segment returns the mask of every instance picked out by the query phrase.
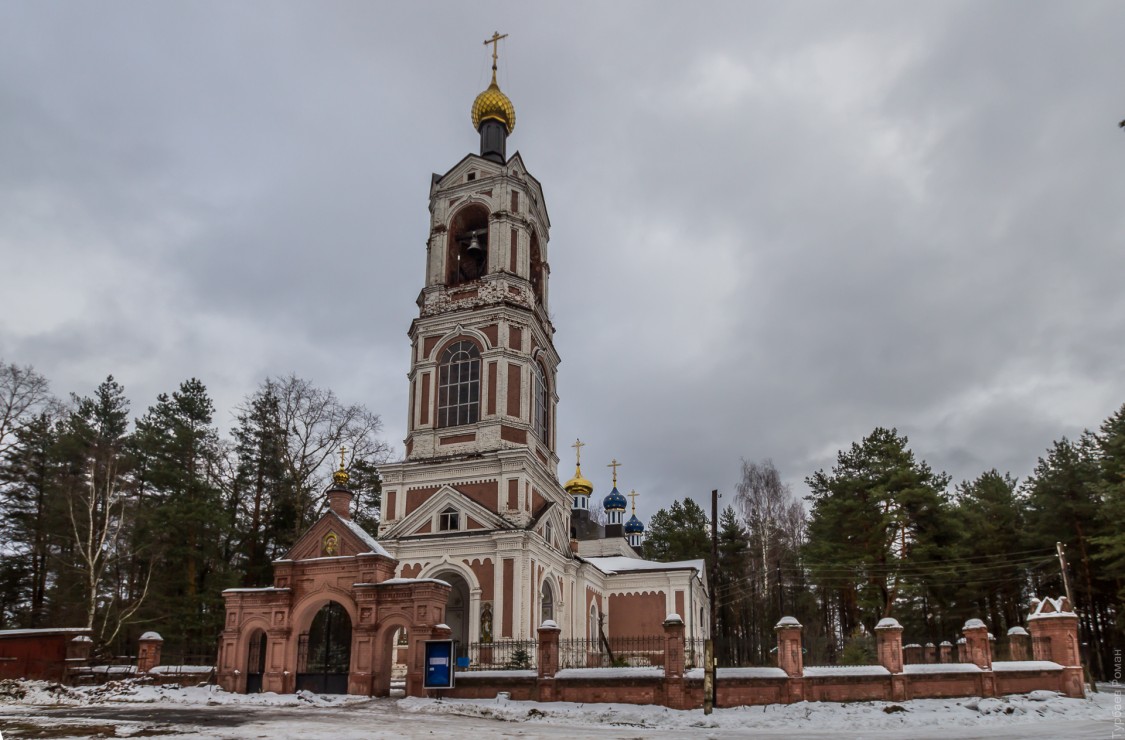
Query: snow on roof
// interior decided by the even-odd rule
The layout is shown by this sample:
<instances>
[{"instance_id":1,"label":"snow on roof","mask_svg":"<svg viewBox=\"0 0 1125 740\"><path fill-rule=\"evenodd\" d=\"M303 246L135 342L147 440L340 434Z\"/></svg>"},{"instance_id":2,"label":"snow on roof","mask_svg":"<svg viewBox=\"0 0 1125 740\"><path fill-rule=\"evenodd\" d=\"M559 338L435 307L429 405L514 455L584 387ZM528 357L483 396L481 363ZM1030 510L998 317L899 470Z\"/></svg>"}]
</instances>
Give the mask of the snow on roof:
<instances>
[{"instance_id":1,"label":"snow on roof","mask_svg":"<svg viewBox=\"0 0 1125 740\"><path fill-rule=\"evenodd\" d=\"M387 557L391 557L389 553L374 537L352 520L343 518L332 512L340 522L361 540L364 544L370 548L371 553Z\"/></svg>"},{"instance_id":2,"label":"snow on roof","mask_svg":"<svg viewBox=\"0 0 1125 740\"><path fill-rule=\"evenodd\" d=\"M440 579L430 578L393 578L376 583L368 582L352 584L356 587L390 586L415 584L420 583L434 583L447 586L451 586L448 582Z\"/></svg>"},{"instance_id":3,"label":"snow on roof","mask_svg":"<svg viewBox=\"0 0 1125 740\"><path fill-rule=\"evenodd\" d=\"M1057 663L1050 661L995 661L992 665L993 671L1007 672L1022 671L1031 671L1062 670L1063 666Z\"/></svg>"},{"instance_id":4,"label":"snow on roof","mask_svg":"<svg viewBox=\"0 0 1125 740\"><path fill-rule=\"evenodd\" d=\"M876 665L859 665L855 666L812 666L804 668L804 676L808 677L839 676L887 676L891 674L886 667Z\"/></svg>"},{"instance_id":5,"label":"snow on roof","mask_svg":"<svg viewBox=\"0 0 1125 740\"><path fill-rule=\"evenodd\" d=\"M1009 636L1018 635L1027 636L1028 634L1027 630L1021 626L1014 626L1008 630L1007 635Z\"/></svg>"},{"instance_id":6,"label":"snow on roof","mask_svg":"<svg viewBox=\"0 0 1125 740\"><path fill-rule=\"evenodd\" d=\"M775 626L775 629L783 627L799 627L801 626L799 622L795 617L789 616L783 616Z\"/></svg>"},{"instance_id":7,"label":"snow on roof","mask_svg":"<svg viewBox=\"0 0 1125 740\"><path fill-rule=\"evenodd\" d=\"M896 619L888 617L881 619L875 628L876 630L883 629L902 629L901 624Z\"/></svg>"},{"instance_id":8,"label":"snow on roof","mask_svg":"<svg viewBox=\"0 0 1125 740\"><path fill-rule=\"evenodd\" d=\"M971 663L949 663L947 664L908 664L903 666L903 672L907 674L937 674L960 673L980 673L982 669L976 665Z\"/></svg>"},{"instance_id":9,"label":"snow on roof","mask_svg":"<svg viewBox=\"0 0 1125 740\"><path fill-rule=\"evenodd\" d=\"M1076 615L1071 608L1069 602L1065 596L1064 597L1039 599L1036 598L1031 600L1032 611L1028 618L1033 619L1064 617L1075 617Z\"/></svg>"},{"instance_id":10,"label":"snow on roof","mask_svg":"<svg viewBox=\"0 0 1125 740\"><path fill-rule=\"evenodd\" d=\"M163 641L163 639L159 633L152 631L147 631L140 636L139 640Z\"/></svg>"},{"instance_id":11,"label":"snow on roof","mask_svg":"<svg viewBox=\"0 0 1125 740\"><path fill-rule=\"evenodd\" d=\"M703 559L671 562L666 563L622 556L611 556L607 557L600 557L582 558L587 562L595 566L598 570L610 575L620 572L658 570L677 570L694 569L701 573L705 572L705 563Z\"/></svg>"},{"instance_id":12,"label":"snow on roof","mask_svg":"<svg viewBox=\"0 0 1125 740\"><path fill-rule=\"evenodd\" d=\"M37 628L35 629L24 629L0 630L0 638L20 636L29 636L40 635L45 636L55 634L89 634L92 630L88 628Z\"/></svg>"},{"instance_id":13,"label":"snow on roof","mask_svg":"<svg viewBox=\"0 0 1125 740\"><path fill-rule=\"evenodd\" d=\"M966 621L962 629L964 630L973 629L985 628L986 627L985 623L981 619L973 618Z\"/></svg>"}]
</instances>

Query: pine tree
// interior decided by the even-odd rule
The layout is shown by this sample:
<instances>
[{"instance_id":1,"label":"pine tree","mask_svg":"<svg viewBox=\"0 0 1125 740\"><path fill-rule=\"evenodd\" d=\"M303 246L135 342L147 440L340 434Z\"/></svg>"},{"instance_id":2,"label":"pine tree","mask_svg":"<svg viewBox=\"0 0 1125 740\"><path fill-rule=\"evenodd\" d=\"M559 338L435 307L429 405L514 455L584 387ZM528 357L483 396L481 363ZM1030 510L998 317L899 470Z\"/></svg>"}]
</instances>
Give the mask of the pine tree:
<instances>
[{"instance_id":1,"label":"pine tree","mask_svg":"<svg viewBox=\"0 0 1125 740\"><path fill-rule=\"evenodd\" d=\"M217 429L212 425L213 405L204 385L198 379L189 379L170 396L164 393L137 423L137 453L146 521L141 539L148 538L156 549L154 568L160 575L145 613L151 619L166 625L168 646L191 647L213 643L222 625L223 611L221 590L231 584L231 575L222 555L229 532L229 517L223 504L220 480L222 458Z\"/></svg>"},{"instance_id":2,"label":"pine tree","mask_svg":"<svg viewBox=\"0 0 1125 740\"><path fill-rule=\"evenodd\" d=\"M908 589L911 596L927 593L929 584L909 573L902 564L934 563L941 557L942 549L955 539L946 492L948 476L933 472L925 462L916 460L906 438L893 429L876 428L867 438L838 453L837 464L829 474L822 470L807 478L812 506L805 556L815 582L819 585L826 600L835 602L835 635L844 636L854 635L861 626L871 631L879 619L893 614L900 593Z\"/></svg>"},{"instance_id":3,"label":"pine tree","mask_svg":"<svg viewBox=\"0 0 1125 740\"><path fill-rule=\"evenodd\" d=\"M0 627L42 627L47 625L47 595L52 554L58 547L53 533L60 529L57 506L58 468L56 457L57 432L51 414L44 412L25 422L14 432L0 467L0 509L5 514L0 520L0 610Z\"/></svg>"},{"instance_id":4,"label":"pine tree","mask_svg":"<svg viewBox=\"0 0 1125 740\"><path fill-rule=\"evenodd\" d=\"M689 498L685 498L682 503L676 499L669 509L661 509L652 516L646 535L644 546L645 557L662 562L670 562L694 559L703 559L710 560L710 538L709 521L701 507Z\"/></svg>"}]
</instances>

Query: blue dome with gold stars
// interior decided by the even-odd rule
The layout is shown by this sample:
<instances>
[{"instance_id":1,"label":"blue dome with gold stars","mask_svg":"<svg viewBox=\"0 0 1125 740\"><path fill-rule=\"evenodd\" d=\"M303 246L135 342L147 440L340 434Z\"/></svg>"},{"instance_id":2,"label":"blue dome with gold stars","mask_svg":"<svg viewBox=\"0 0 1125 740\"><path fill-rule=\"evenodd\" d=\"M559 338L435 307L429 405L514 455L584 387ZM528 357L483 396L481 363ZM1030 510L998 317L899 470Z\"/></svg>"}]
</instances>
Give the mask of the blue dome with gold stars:
<instances>
[{"instance_id":1,"label":"blue dome with gold stars","mask_svg":"<svg viewBox=\"0 0 1125 740\"><path fill-rule=\"evenodd\" d=\"M607 496L603 499L603 507L606 511L617 510L625 511L628 503L625 496L621 494L615 486Z\"/></svg>"},{"instance_id":2,"label":"blue dome with gold stars","mask_svg":"<svg viewBox=\"0 0 1125 740\"><path fill-rule=\"evenodd\" d=\"M627 534L642 534L644 531L644 525L635 514L624 524L624 532Z\"/></svg>"}]
</instances>

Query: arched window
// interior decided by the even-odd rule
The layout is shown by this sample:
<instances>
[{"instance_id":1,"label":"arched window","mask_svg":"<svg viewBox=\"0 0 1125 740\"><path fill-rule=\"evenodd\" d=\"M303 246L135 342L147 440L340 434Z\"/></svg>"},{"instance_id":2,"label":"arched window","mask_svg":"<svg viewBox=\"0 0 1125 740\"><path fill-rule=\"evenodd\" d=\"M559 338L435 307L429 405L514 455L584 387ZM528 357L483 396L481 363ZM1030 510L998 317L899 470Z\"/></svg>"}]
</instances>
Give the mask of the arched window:
<instances>
[{"instance_id":1,"label":"arched window","mask_svg":"<svg viewBox=\"0 0 1125 740\"><path fill-rule=\"evenodd\" d=\"M479 279L487 272L488 256L489 212L482 204L472 204L459 211L450 222L446 263L446 285L452 287Z\"/></svg>"},{"instance_id":2,"label":"arched window","mask_svg":"<svg viewBox=\"0 0 1125 740\"><path fill-rule=\"evenodd\" d=\"M452 343L443 353L439 366L437 419L439 428L476 423L479 419L480 377L480 352L473 342L465 340Z\"/></svg>"},{"instance_id":3,"label":"arched window","mask_svg":"<svg viewBox=\"0 0 1125 740\"><path fill-rule=\"evenodd\" d=\"M589 633L589 637L592 641L598 639L599 633L599 627L598 610L596 604L591 604L589 618L589 623L588 627Z\"/></svg>"},{"instance_id":4,"label":"arched window","mask_svg":"<svg viewBox=\"0 0 1125 740\"><path fill-rule=\"evenodd\" d=\"M549 446L550 442L550 437L548 420L549 412L549 389L545 379L542 367L538 362L533 362L533 416L534 434L545 444Z\"/></svg>"},{"instance_id":5,"label":"arched window","mask_svg":"<svg viewBox=\"0 0 1125 740\"><path fill-rule=\"evenodd\" d=\"M542 597L541 606L541 623L550 620L554 620L554 605L553 592L550 585L550 578L544 580L541 592Z\"/></svg>"}]
</instances>

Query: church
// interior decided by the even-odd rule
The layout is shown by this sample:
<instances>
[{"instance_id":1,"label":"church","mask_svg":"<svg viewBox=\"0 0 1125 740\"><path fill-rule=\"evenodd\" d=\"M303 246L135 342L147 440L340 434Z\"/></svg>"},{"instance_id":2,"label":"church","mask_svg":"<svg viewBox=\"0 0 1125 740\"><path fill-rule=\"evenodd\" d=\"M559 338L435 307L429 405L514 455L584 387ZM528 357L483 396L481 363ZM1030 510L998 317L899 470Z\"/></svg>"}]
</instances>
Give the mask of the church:
<instances>
[{"instance_id":1,"label":"church","mask_svg":"<svg viewBox=\"0 0 1125 740\"><path fill-rule=\"evenodd\" d=\"M644 526L635 514L626 522L627 499L618 490L615 460L612 489L602 502L608 520L603 526L590 518L594 485L581 475L581 442L576 442L576 471L564 485L559 483L556 426L558 356L550 313L549 217L542 187L518 153L507 156L507 143L516 123L515 107L496 82L496 53L494 36L492 82L472 103L471 118L480 140L479 154L470 153L445 173L432 175L429 199L430 226L425 257L425 284L416 300L420 311L410 326L409 402L405 460L380 467L384 485L378 538L400 564L398 576L437 578L454 587L445 614L456 640L465 645L503 638L531 638L542 621L554 619L567 639L659 634L667 613L683 615L688 636L705 638L708 612L704 562L655 563L638 556Z\"/></svg>"},{"instance_id":2,"label":"church","mask_svg":"<svg viewBox=\"0 0 1125 740\"><path fill-rule=\"evenodd\" d=\"M437 631L451 631L462 667L502 662L500 646L533 642L542 623L554 621L564 638L612 646L615 640L663 636L667 615L680 614L689 640L706 639L709 621L704 561L659 563L640 557L644 526L635 513L626 522L627 498L617 489L617 460L612 461L613 486L602 502L606 523L591 515L594 486L581 472L581 442L575 441L575 473L564 485L559 481L556 427L558 355L549 310L549 221L542 187L517 153L507 157L507 141L515 126L515 107L496 82L498 34L493 36L492 84L475 98L470 114L481 148L431 180L424 284L417 300L419 312L410 327L409 401L405 460L380 466L383 488L378 533L365 532L351 517L353 502L343 458L327 494L328 510L273 567L273 586L225 590L226 618L220 645L219 682L230 691L316 691L384 695L389 691L391 667L421 653L420 644Z\"/></svg>"}]
</instances>

